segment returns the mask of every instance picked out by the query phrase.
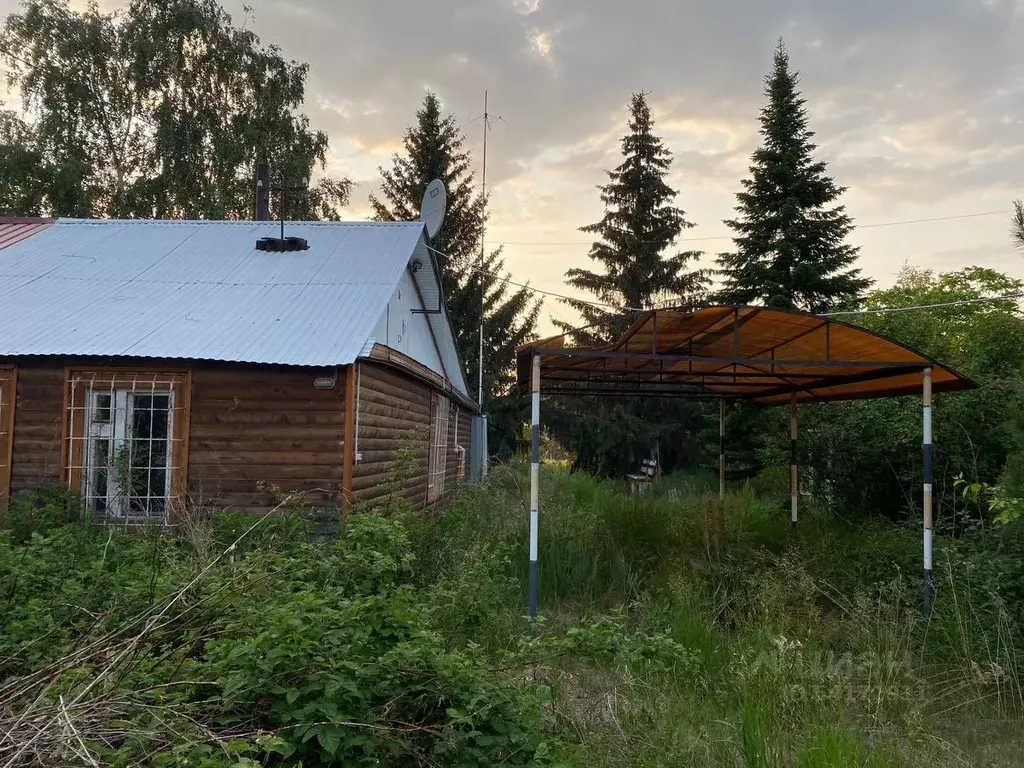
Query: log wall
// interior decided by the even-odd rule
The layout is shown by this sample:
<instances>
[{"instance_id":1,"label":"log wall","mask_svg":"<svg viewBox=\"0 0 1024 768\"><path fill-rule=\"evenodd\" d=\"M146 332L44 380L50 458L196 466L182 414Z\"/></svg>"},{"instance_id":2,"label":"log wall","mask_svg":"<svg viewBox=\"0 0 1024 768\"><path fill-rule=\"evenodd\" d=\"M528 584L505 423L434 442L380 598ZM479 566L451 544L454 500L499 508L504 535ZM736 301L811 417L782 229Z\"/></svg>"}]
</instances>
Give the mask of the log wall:
<instances>
[{"instance_id":1,"label":"log wall","mask_svg":"<svg viewBox=\"0 0 1024 768\"><path fill-rule=\"evenodd\" d=\"M358 410L359 414L357 451L362 457L355 463L353 474L353 498L357 508L384 505L389 497L402 496L417 510L427 507L427 477L431 387L420 380L384 365L364 361L359 364ZM472 415L471 410L450 401L446 462L445 495L450 495L464 480L458 479L458 460L457 443L466 450L466 479L468 479L470 434ZM412 466L394 464L399 447L411 450Z\"/></svg>"},{"instance_id":2,"label":"log wall","mask_svg":"<svg viewBox=\"0 0 1024 768\"><path fill-rule=\"evenodd\" d=\"M472 412L454 401L450 404L448 446L446 468L445 491L447 495L457 489L461 483L468 481L469 467L469 456ZM460 479L458 475L459 453L455 447L460 444L465 451L464 462L464 478Z\"/></svg>"},{"instance_id":3,"label":"log wall","mask_svg":"<svg viewBox=\"0 0 1024 768\"><path fill-rule=\"evenodd\" d=\"M362 361L359 365L357 452L360 456L353 469L353 498L357 508L385 503L388 497L401 495L419 510L426 505L428 448L430 415L430 387L387 366ZM410 450L411 466L395 467L396 453L401 447Z\"/></svg>"},{"instance_id":4,"label":"log wall","mask_svg":"<svg viewBox=\"0 0 1024 768\"><path fill-rule=\"evenodd\" d=\"M62 432L64 370L62 366L18 365L17 398L14 422L11 463L11 492L51 485L62 481Z\"/></svg>"},{"instance_id":5,"label":"log wall","mask_svg":"<svg viewBox=\"0 0 1024 768\"><path fill-rule=\"evenodd\" d=\"M192 368L191 410L188 449L187 491L189 503L207 508L230 508L239 512L259 513L272 508L280 497L271 486L283 492L303 491L310 505L337 509L341 503L344 457L346 381L341 370L333 390L315 390L312 384L317 372L311 370L197 363ZM418 510L426 507L431 385L384 364L359 362L359 414L357 450L361 457L352 468L352 495L357 507L383 503L390 494L402 495ZM75 360L45 363L19 361L10 475L12 492L62 482L65 365L74 367ZM472 412L451 400L445 487L446 495L459 487L457 444L465 447L467 476ZM396 471L392 463L400 447L410 449L411 464ZM148 364L139 361L132 366L143 371Z\"/></svg>"},{"instance_id":6,"label":"log wall","mask_svg":"<svg viewBox=\"0 0 1024 768\"><path fill-rule=\"evenodd\" d=\"M240 512L259 513L275 506L281 495L270 488L275 485L282 492L301 491L310 505L337 509L340 504L343 463L345 379L341 370L333 390L316 390L312 383L318 372L296 369L196 367L193 371L188 479L190 501L205 507L227 507Z\"/></svg>"}]
</instances>

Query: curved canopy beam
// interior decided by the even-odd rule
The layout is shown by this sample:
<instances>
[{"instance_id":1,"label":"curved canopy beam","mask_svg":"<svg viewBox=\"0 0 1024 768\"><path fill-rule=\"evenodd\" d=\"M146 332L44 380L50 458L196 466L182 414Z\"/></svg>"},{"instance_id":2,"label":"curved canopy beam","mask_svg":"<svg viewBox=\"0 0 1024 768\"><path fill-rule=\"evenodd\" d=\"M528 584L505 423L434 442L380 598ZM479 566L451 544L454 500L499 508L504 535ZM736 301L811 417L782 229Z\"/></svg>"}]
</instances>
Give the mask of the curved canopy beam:
<instances>
[{"instance_id":1,"label":"curved canopy beam","mask_svg":"<svg viewBox=\"0 0 1024 768\"><path fill-rule=\"evenodd\" d=\"M518 348L518 384L529 388L532 357L541 357L541 390L548 394L578 395L653 396L739 400L766 406L803 402L888 397L920 393L922 370L932 368L934 392L949 392L976 388L975 382L917 350L860 327L804 312L755 306L712 306L696 308L655 309L642 313L615 343L597 347L568 347L566 335L546 338Z\"/></svg>"}]
</instances>

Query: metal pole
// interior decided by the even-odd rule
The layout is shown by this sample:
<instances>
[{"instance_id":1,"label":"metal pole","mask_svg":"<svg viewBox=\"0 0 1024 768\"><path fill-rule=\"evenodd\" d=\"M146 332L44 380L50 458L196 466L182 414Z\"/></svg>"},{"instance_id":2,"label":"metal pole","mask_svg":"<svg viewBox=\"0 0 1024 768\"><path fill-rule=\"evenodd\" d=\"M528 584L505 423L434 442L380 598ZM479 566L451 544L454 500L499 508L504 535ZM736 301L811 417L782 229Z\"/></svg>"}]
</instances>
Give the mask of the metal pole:
<instances>
[{"instance_id":1,"label":"metal pole","mask_svg":"<svg viewBox=\"0 0 1024 768\"><path fill-rule=\"evenodd\" d=\"M792 534L796 538L798 530L798 476L797 453L797 413L796 392L791 394L790 407L790 439L791 457L790 486L791 520Z\"/></svg>"},{"instance_id":2,"label":"metal pole","mask_svg":"<svg viewBox=\"0 0 1024 768\"><path fill-rule=\"evenodd\" d=\"M534 355L532 361L532 425L531 434L532 440L531 463L530 516L529 567L529 613L531 621L535 621L537 617L539 580L538 565L539 509L540 428L540 355Z\"/></svg>"},{"instance_id":3,"label":"metal pole","mask_svg":"<svg viewBox=\"0 0 1024 768\"><path fill-rule=\"evenodd\" d=\"M479 350L478 359L479 366L478 375L478 402L482 411L484 407L483 398L484 311L485 305L485 291L483 270L485 261L485 223L481 227L481 244L478 269L480 296ZM483 121L483 152L481 193L484 200L486 200L487 135L489 128L488 104L488 93L485 89L485 95Z\"/></svg>"},{"instance_id":4,"label":"metal pole","mask_svg":"<svg viewBox=\"0 0 1024 768\"><path fill-rule=\"evenodd\" d=\"M924 368L923 389L923 517L924 567L924 614L931 617L934 595L932 553L932 533L933 521L932 498L933 469L932 426L932 367Z\"/></svg>"},{"instance_id":5,"label":"metal pole","mask_svg":"<svg viewBox=\"0 0 1024 768\"><path fill-rule=\"evenodd\" d=\"M726 403L723 397L720 401L720 419L719 442L719 458L720 492L720 501L724 502L726 485L725 480L725 454L724 441L725 431Z\"/></svg>"},{"instance_id":6,"label":"metal pole","mask_svg":"<svg viewBox=\"0 0 1024 768\"><path fill-rule=\"evenodd\" d=\"M478 264L478 283L480 291L480 298L479 309L480 313L478 337L478 404L481 411L485 440L483 444L485 448L481 461L481 477L486 478L488 474L488 468L489 450L487 446L486 438L488 427L483 397L484 391L484 333L485 311L485 283L484 279L486 215L481 225L481 243ZM489 129L488 100L488 90L485 91L483 122L483 149L481 195L486 202L487 141L487 136Z\"/></svg>"}]
</instances>

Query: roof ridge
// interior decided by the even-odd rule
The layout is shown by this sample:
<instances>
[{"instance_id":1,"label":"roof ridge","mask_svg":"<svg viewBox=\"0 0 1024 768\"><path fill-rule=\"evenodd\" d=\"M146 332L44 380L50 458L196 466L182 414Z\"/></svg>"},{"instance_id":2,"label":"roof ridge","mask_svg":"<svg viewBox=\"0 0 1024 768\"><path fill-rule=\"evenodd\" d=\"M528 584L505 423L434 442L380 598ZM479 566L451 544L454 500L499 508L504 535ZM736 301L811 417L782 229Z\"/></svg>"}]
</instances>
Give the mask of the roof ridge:
<instances>
[{"instance_id":1,"label":"roof ridge","mask_svg":"<svg viewBox=\"0 0 1024 768\"><path fill-rule=\"evenodd\" d=\"M280 220L267 220L263 221L251 220L185 219L94 219L62 217L56 219L26 219L10 220L0 219L0 223L49 223L100 226L118 225L123 226L140 226L144 225L163 226L193 226L197 225L208 226L250 226L257 225L280 226ZM337 227L366 227L371 228L395 226L396 227L409 228L423 225L420 221L319 221L285 220L286 225Z\"/></svg>"}]
</instances>

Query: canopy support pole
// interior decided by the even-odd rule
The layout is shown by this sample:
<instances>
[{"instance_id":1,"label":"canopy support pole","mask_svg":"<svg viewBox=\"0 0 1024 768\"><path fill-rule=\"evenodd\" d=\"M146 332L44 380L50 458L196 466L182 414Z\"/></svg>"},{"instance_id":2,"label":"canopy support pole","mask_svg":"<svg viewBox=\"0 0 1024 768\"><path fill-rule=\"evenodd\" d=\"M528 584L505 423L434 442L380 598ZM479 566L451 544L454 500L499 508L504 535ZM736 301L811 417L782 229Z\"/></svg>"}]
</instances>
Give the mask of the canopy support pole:
<instances>
[{"instance_id":1,"label":"canopy support pole","mask_svg":"<svg viewBox=\"0 0 1024 768\"><path fill-rule=\"evenodd\" d=\"M532 369L531 470L529 540L529 612L530 620L535 622L537 618L539 581L538 562L539 513L540 426L540 383L541 365L540 356L535 354L532 359Z\"/></svg>"},{"instance_id":2,"label":"canopy support pole","mask_svg":"<svg viewBox=\"0 0 1024 768\"><path fill-rule=\"evenodd\" d=\"M931 617L934 595L932 552L933 519L932 500L933 476L932 417L932 379L933 371L930 366L924 369L923 384L923 527L924 593L923 598L925 616Z\"/></svg>"},{"instance_id":3,"label":"canopy support pole","mask_svg":"<svg viewBox=\"0 0 1024 768\"><path fill-rule=\"evenodd\" d=\"M790 498L792 535L795 539L798 534L798 475L797 452L797 413L796 392L790 396L790 452L791 456L790 473Z\"/></svg>"},{"instance_id":4,"label":"canopy support pole","mask_svg":"<svg viewBox=\"0 0 1024 768\"><path fill-rule=\"evenodd\" d=\"M725 455L724 440L725 432L726 402L724 398L720 400L719 449L719 476L720 484L719 493L720 501L724 502L726 486L725 477Z\"/></svg>"}]
</instances>

